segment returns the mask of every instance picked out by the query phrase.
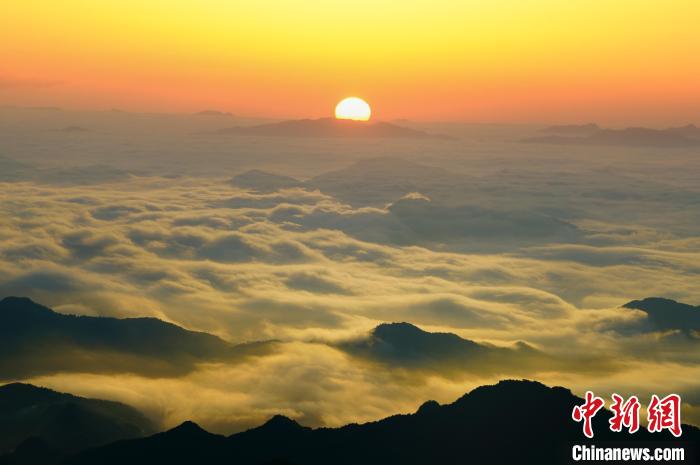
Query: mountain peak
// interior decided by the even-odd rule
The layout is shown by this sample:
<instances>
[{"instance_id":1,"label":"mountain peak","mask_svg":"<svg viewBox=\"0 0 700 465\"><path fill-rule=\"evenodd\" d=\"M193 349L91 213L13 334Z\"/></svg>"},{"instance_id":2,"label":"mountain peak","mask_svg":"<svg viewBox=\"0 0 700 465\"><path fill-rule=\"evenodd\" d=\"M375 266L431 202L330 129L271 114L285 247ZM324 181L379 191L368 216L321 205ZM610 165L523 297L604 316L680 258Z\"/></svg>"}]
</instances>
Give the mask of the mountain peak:
<instances>
[{"instance_id":1,"label":"mountain peak","mask_svg":"<svg viewBox=\"0 0 700 465\"><path fill-rule=\"evenodd\" d=\"M466 340L453 333L435 332L428 332L408 322L396 322L394 323L383 323L374 328L372 335L374 338L398 344L407 344L416 343L422 341L427 344L431 343L434 344L439 343L443 344L476 345L473 341Z\"/></svg>"},{"instance_id":2,"label":"mountain peak","mask_svg":"<svg viewBox=\"0 0 700 465\"><path fill-rule=\"evenodd\" d=\"M277 414L271 418L260 427L269 430L284 431L288 431L297 430L302 428L302 426L294 420L287 417L283 415Z\"/></svg>"},{"instance_id":3,"label":"mountain peak","mask_svg":"<svg viewBox=\"0 0 700 465\"><path fill-rule=\"evenodd\" d=\"M700 330L700 306L695 306L683 303L670 299L658 297L650 297L639 300L634 300L623 305L623 308L635 309L643 311L647 316L654 329L661 330L675 329L685 332L693 330Z\"/></svg>"},{"instance_id":4,"label":"mountain peak","mask_svg":"<svg viewBox=\"0 0 700 465\"><path fill-rule=\"evenodd\" d=\"M77 399L75 396L54 391L50 389L25 383L11 383L0 386L0 407L6 407L23 405L28 406L40 402L49 402L60 399L68 400L69 399Z\"/></svg>"},{"instance_id":5,"label":"mountain peak","mask_svg":"<svg viewBox=\"0 0 700 465\"><path fill-rule=\"evenodd\" d=\"M440 409L440 405L437 401L433 400L428 400L421 405L416 412L417 415L422 415L431 413L436 411Z\"/></svg>"},{"instance_id":6,"label":"mountain peak","mask_svg":"<svg viewBox=\"0 0 700 465\"><path fill-rule=\"evenodd\" d=\"M165 433L167 434L188 437L195 435L208 435L210 434L196 423L192 421L188 420L173 428Z\"/></svg>"},{"instance_id":7,"label":"mountain peak","mask_svg":"<svg viewBox=\"0 0 700 465\"><path fill-rule=\"evenodd\" d=\"M0 300L0 311L7 311L13 313L19 313L33 315L38 317L45 315L52 315L57 314L53 310L35 302L27 297L8 296Z\"/></svg>"},{"instance_id":8,"label":"mountain peak","mask_svg":"<svg viewBox=\"0 0 700 465\"><path fill-rule=\"evenodd\" d=\"M49 389L41 387L36 386L32 384L19 382L13 382L0 386L0 392L6 393L21 392L54 392Z\"/></svg>"},{"instance_id":9,"label":"mountain peak","mask_svg":"<svg viewBox=\"0 0 700 465\"><path fill-rule=\"evenodd\" d=\"M8 296L0 299L0 307L8 306L13 305L39 305L29 298L28 297Z\"/></svg>"},{"instance_id":10,"label":"mountain peak","mask_svg":"<svg viewBox=\"0 0 700 465\"><path fill-rule=\"evenodd\" d=\"M339 344L342 349L355 356L393 365L421 367L430 371L438 367L446 369L488 370L491 365L502 357L519 357L521 353L512 350L487 346L448 332L429 332L406 322L380 324L373 329L366 338L350 340ZM487 360L482 357L492 356Z\"/></svg>"},{"instance_id":11,"label":"mountain peak","mask_svg":"<svg viewBox=\"0 0 700 465\"><path fill-rule=\"evenodd\" d=\"M473 402L479 403L496 398L503 398L516 399L520 397L530 397L534 398L555 392L566 397L574 398L570 390L560 387L548 387L540 382L526 379L505 379L493 385L484 385L476 388L460 397L454 404L463 404Z\"/></svg>"},{"instance_id":12,"label":"mountain peak","mask_svg":"<svg viewBox=\"0 0 700 465\"><path fill-rule=\"evenodd\" d=\"M672 299L665 298L661 297L647 297L645 298L631 301L623 305L624 308L645 309L643 308L648 307L654 305L669 305L680 304L680 303Z\"/></svg>"},{"instance_id":13,"label":"mountain peak","mask_svg":"<svg viewBox=\"0 0 700 465\"><path fill-rule=\"evenodd\" d=\"M375 327L372 332L375 336L381 337L382 335L395 334L399 333L404 334L421 334L427 332L410 323L406 322L393 322L391 323L383 323Z\"/></svg>"},{"instance_id":14,"label":"mountain peak","mask_svg":"<svg viewBox=\"0 0 700 465\"><path fill-rule=\"evenodd\" d=\"M31 384L19 382L13 382L0 386L0 391L5 391L26 390L41 389Z\"/></svg>"}]
</instances>

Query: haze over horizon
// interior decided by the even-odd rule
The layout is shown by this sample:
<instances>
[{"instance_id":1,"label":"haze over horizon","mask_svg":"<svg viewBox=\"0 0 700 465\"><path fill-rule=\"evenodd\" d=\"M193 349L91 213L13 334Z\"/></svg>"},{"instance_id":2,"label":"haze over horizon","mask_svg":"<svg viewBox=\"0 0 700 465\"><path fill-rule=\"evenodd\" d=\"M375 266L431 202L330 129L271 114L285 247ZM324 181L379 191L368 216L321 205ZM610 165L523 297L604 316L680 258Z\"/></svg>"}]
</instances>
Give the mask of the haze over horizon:
<instances>
[{"instance_id":1,"label":"haze over horizon","mask_svg":"<svg viewBox=\"0 0 700 465\"><path fill-rule=\"evenodd\" d=\"M373 105L377 119L404 118L429 121L503 122L541 122L556 123L594 121L608 125L675 125L697 121L700 110L700 66L694 58L700 55L700 43L694 33L700 6L692 0L678 0L659 8L656 1L588 2L581 0L567 2L499 0L487 3L415 0L401 3L363 0L351 3L278 0L261 4L182 0L167 3L130 0L100 5L81 0L65 1L32 0L4 5L0 46L0 103L28 106L56 106L84 109L122 108L129 111L190 112L213 108L253 117L294 118L327 116L334 104L347 95L360 95Z\"/></svg>"}]
</instances>

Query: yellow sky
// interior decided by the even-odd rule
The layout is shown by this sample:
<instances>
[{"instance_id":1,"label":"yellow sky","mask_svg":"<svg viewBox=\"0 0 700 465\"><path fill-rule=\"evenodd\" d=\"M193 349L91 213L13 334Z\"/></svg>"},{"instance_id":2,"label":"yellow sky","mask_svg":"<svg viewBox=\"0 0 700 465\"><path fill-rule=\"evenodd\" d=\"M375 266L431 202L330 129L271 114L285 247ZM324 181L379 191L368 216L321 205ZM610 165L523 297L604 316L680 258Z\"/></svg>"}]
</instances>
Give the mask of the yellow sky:
<instances>
[{"instance_id":1,"label":"yellow sky","mask_svg":"<svg viewBox=\"0 0 700 465\"><path fill-rule=\"evenodd\" d=\"M27 0L3 3L0 19L0 103L8 104L169 111L189 111L214 108L252 116L309 117L330 115L337 101L348 95L360 95L372 104L375 117L479 121L578 121L676 123L700 120L700 3L695 0L566 0L351 0L119 0Z\"/></svg>"}]
</instances>

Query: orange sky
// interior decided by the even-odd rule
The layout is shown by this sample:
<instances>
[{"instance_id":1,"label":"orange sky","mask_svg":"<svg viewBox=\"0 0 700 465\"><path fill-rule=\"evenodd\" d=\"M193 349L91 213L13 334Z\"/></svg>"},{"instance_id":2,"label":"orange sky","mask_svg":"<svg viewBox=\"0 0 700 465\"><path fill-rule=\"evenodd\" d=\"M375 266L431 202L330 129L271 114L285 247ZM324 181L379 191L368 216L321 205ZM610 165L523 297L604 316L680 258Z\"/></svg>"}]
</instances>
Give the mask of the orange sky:
<instances>
[{"instance_id":1,"label":"orange sky","mask_svg":"<svg viewBox=\"0 0 700 465\"><path fill-rule=\"evenodd\" d=\"M291 117L330 116L337 101L350 94L368 99L377 118L431 120L562 122L595 121L613 124L674 124L700 121L700 3L695 0L585 0L391 0L270 0L248 1L214 0L26 0L4 3L0 20L0 104L61 106L68 108L118 108L137 111L191 111L213 108L250 116Z\"/></svg>"}]
</instances>

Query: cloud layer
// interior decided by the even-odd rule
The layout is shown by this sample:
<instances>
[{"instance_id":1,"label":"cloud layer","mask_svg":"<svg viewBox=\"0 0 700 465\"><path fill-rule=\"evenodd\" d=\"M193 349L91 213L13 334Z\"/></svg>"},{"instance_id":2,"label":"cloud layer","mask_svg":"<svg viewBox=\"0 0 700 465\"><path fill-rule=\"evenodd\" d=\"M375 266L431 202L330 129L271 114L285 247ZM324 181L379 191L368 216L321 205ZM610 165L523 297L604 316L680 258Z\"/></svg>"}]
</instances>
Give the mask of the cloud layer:
<instances>
[{"instance_id":1,"label":"cloud layer","mask_svg":"<svg viewBox=\"0 0 700 465\"><path fill-rule=\"evenodd\" d=\"M139 405L168 424L191 417L222 432L254 424L271 413L283 412L310 424L340 424L413 408L428 397L448 400L471 386L505 375L533 377L574 386L587 386L596 372L623 373L641 377L645 366L677 367L678 389L694 390L690 377L697 361L682 351L636 351L656 338L654 331L624 332L646 317L637 310L616 308L635 296L667 294L668 289L692 302L700 299L691 277L698 273L696 247L679 238L663 239L663 247L649 243L621 246L615 236L626 231L602 224L561 227L588 237L571 244L549 243L550 236L504 253L460 251L460 240L474 235L471 210L413 209L410 222L396 212L398 203L384 207L353 207L321 192L295 188L266 194L241 190L222 180L137 177L111 185L3 184L2 216L6 219L0 231L0 293L29 296L63 312L107 316L153 316L194 329L208 331L235 343L267 339L282 340L279 351L234 364L202 364L194 372L156 381L142 375L62 374L33 378L37 382L87 395L107 396ZM517 364L498 357L496 370L450 362L452 355L429 366L402 366L380 356L389 369L343 349L349 341L362 340L378 323L407 320L425 329L448 331L503 351L522 340L536 358ZM433 226L440 219L464 218L464 232L450 222L443 232ZM361 410L348 406L359 394L369 400ZM443 242L447 247L426 247L425 234L433 244ZM399 202L429 202L416 195ZM415 232L418 222L424 230L413 237L404 228ZM517 215L504 214L504 221L519 221ZM520 231L522 224L502 228ZM106 376L113 387L104 389Z\"/></svg>"},{"instance_id":2,"label":"cloud layer","mask_svg":"<svg viewBox=\"0 0 700 465\"><path fill-rule=\"evenodd\" d=\"M107 369L96 369L97 363L79 363L16 377L77 394L121 400L143 409L167 426L191 418L212 429L226 433L259 423L274 413L283 413L310 425L337 425L415 409L428 398L451 402L472 387L504 377L529 377L603 395L612 390L639 395L674 390L684 395L686 421L700 420L697 343L692 330L656 324L646 311L619 307L634 299L660 295L697 306L700 252L697 179L700 167L696 153L660 153L653 149L599 149L513 144L528 131L519 127L517 138L500 127L467 127L459 143L354 142L210 137L201 134L219 124L202 117L0 109L3 120L0 164L0 296L25 295L60 312L92 316L155 317L194 330L211 332L232 344L275 339L274 349L233 360L196 359L180 365L173 353L161 356L184 369L168 370L122 358ZM466 364L461 351L418 351L370 333L387 322L407 322L425 331L452 333L486 349ZM289 176L281 178L250 169Z\"/></svg>"}]
</instances>

